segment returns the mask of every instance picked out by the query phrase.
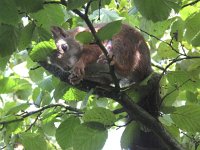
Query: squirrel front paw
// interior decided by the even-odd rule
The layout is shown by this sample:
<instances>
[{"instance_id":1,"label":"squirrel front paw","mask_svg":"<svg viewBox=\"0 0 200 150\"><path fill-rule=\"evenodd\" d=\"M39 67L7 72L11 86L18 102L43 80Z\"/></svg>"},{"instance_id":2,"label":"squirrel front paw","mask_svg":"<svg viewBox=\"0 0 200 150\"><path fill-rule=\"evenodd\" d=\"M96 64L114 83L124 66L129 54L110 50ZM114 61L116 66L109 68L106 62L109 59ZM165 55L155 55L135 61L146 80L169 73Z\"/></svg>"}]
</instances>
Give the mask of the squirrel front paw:
<instances>
[{"instance_id":1,"label":"squirrel front paw","mask_svg":"<svg viewBox=\"0 0 200 150\"><path fill-rule=\"evenodd\" d=\"M102 64L108 63L108 61L105 55L103 54L102 53L99 57L99 60L98 58L97 63L104 63ZM110 65L114 65L115 64L115 60L114 55L112 52L110 52L107 54L109 59L111 59Z\"/></svg>"},{"instance_id":2,"label":"squirrel front paw","mask_svg":"<svg viewBox=\"0 0 200 150\"><path fill-rule=\"evenodd\" d=\"M73 85L77 84L81 83L80 82L83 78L85 74L85 65L83 63L79 62L78 61L70 71L71 74L70 74L68 78Z\"/></svg>"}]
</instances>

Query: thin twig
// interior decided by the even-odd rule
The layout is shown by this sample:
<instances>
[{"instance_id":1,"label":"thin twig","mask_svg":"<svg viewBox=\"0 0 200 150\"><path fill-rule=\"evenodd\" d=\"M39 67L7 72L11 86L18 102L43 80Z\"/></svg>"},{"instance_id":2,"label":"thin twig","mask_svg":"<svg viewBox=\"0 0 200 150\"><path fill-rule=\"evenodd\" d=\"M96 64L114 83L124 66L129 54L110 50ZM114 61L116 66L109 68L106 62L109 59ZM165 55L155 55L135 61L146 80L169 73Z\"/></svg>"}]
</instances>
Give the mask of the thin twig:
<instances>
[{"instance_id":1,"label":"thin twig","mask_svg":"<svg viewBox=\"0 0 200 150\"><path fill-rule=\"evenodd\" d=\"M26 114L20 116L22 117L15 119L7 121L2 121L1 120L0 125L3 125L16 122L22 121L26 118L30 116L41 112L47 109L55 107L61 107L67 109L65 110L73 111L78 113L82 113L83 112L79 110L79 109L71 107L71 106L60 104L52 104L45 106L35 111L31 111L26 113Z\"/></svg>"},{"instance_id":2,"label":"thin twig","mask_svg":"<svg viewBox=\"0 0 200 150\"><path fill-rule=\"evenodd\" d=\"M190 6L194 5L200 1L200 0L196 0L192 2L184 5L181 7L182 9L188 6Z\"/></svg>"},{"instance_id":3,"label":"thin twig","mask_svg":"<svg viewBox=\"0 0 200 150\"><path fill-rule=\"evenodd\" d=\"M165 98L167 97L173 93L181 87L187 83L188 82L193 80L189 79L187 80L182 83L182 84L177 87L174 88L176 89L174 89L162 97L160 104L160 106L161 106Z\"/></svg>"},{"instance_id":4,"label":"thin twig","mask_svg":"<svg viewBox=\"0 0 200 150\"><path fill-rule=\"evenodd\" d=\"M90 0L87 4L85 10L85 15L87 15L89 10L89 8L91 4L93 1L94 0Z\"/></svg>"},{"instance_id":5,"label":"thin twig","mask_svg":"<svg viewBox=\"0 0 200 150\"><path fill-rule=\"evenodd\" d=\"M34 121L25 131L26 132L30 130L36 123L42 113L40 112L37 116Z\"/></svg>"},{"instance_id":6,"label":"thin twig","mask_svg":"<svg viewBox=\"0 0 200 150\"><path fill-rule=\"evenodd\" d=\"M190 59L200 59L200 56L185 56L187 57L180 58L176 58L171 61L164 69L160 77L160 80L166 72L169 67L175 63L179 61Z\"/></svg>"}]
</instances>

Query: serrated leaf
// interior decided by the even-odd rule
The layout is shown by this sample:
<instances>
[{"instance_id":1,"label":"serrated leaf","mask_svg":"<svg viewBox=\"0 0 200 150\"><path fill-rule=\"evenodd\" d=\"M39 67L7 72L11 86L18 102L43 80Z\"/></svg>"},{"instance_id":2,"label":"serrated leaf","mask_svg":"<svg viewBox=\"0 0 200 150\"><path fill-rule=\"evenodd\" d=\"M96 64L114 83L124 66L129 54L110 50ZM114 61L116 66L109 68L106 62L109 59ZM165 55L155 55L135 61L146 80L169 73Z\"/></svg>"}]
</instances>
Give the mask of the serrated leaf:
<instances>
[{"instance_id":1,"label":"serrated leaf","mask_svg":"<svg viewBox=\"0 0 200 150\"><path fill-rule=\"evenodd\" d=\"M120 144L121 144L121 148L124 149L129 149L134 143L133 144L134 138L135 140L137 136L138 138L140 131L140 127L138 123L133 121L129 124L128 123L128 127L127 125L121 137Z\"/></svg>"},{"instance_id":2,"label":"serrated leaf","mask_svg":"<svg viewBox=\"0 0 200 150\"><path fill-rule=\"evenodd\" d=\"M103 128L92 128L86 125L80 125L75 128L75 130L73 138L73 146L74 150L101 150L103 147L108 136L107 130Z\"/></svg>"},{"instance_id":3,"label":"serrated leaf","mask_svg":"<svg viewBox=\"0 0 200 150\"><path fill-rule=\"evenodd\" d=\"M72 117L67 119L61 123L56 131L56 135L55 136L58 143L62 149L66 149L72 147L73 145L73 138L75 130L75 129L79 124L80 126L80 120L77 118Z\"/></svg>"},{"instance_id":4,"label":"serrated leaf","mask_svg":"<svg viewBox=\"0 0 200 150\"><path fill-rule=\"evenodd\" d=\"M19 36L19 32L18 29L12 26L8 25L2 25L4 24L0 25L0 56L8 56L12 54L17 48L18 40Z\"/></svg>"},{"instance_id":5,"label":"serrated leaf","mask_svg":"<svg viewBox=\"0 0 200 150\"><path fill-rule=\"evenodd\" d=\"M25 27L22 29L19 42L18 49L22 50L26 48L27 48L27 47L31 42L31 41L35 27L35 24L33 23L28 24L26 27Z\"/></svg>"},{"instance_id":6,"label":"serrated leaf","mask_svg":"<svg viewBox=\"0 0 200 150\"><path fill-rule=\"evenodd\" d=\"M47 144L44 138L45 137L38 134L25 132L23 134L22 132L19 136L20 141L24 147L25 149L30 150L47 150Z\"/></svg>"},{"instance_id":7,"label":"serrated leaf","mask_svg":"<svg viewBox=\"0 0 200 150\"><path fill-rule=\"evenodd\" d=\"M86 93L75 88L73 88L71 87L65 94L63 97L63 99L68 101L72 100L73 102L73 100L77 101L78 100L79 101L84 99L86 95Z\"/></svg>"},{"instance_id":8,"label":"serrated leaf","mask_svg":"<svg viewBox=\"0 0 200 150\"><path fill-rule=\"evenodd\" d=\"M97 122L102 124L105 125L105 126L114 124L114 123L116 120L115 115L109 110L101 107L98 107L91 109L85 112L84 116L83 117L84 122Z\"/></svg>"},{"instance_id":9,"label":"serrated leaf","mask_svg":"<svg viewBox=\"0 0 200 150\"><path fill-rule=\"evenodd\" d=\"M14 0L0 0L0 22L1 22L12 25L16 25L18 23L19 19L17 8Z\"/></svg>"},{"instance_id":10,"label":"serrated leaf","mask_svg":"<svg viewBox=\"0 0 200 150\"><path fill-rule=\"evenodd\" d=\"M89 2L89 0L68 0L67 3L67 9L70 10L76 9L81 7L84 6L85 3Z\"/></svg>"},{"instance_id":11,"label":"serrated leaf","mask_svg":"<svg viewBox=\"0 0 200 150\"><path fill-rule=\"evenodd\" d=\"M31 0L15 0L18 7L20 7L23 11L28 12L35 12L43 8L43 4L44 0L33 0L35 1Z\"/></svg>"},{"instance_id":12,"label":"serrated leaf","mask_svg":"<svg viewBox=\"0 0 200 150\"><path fill-rule=\"evenodd\" d=\"M134 3L136 7L142 15L146 18L151 20L155 22L164 20L168 18L171 11L173 9L177 11L181 8L180 7L176 1L168 0L150 0L152 1L146 0L134 0Z\"/></svg>"},{"instance_id":13,"label":"serrated leaf","mask_svg":"<svg viewBox=\"0 0 200 150\"><path fill-rule=\"evenodd\" d=\"M121 20L117 20L119 21L115 21L107 24L100 29L98 30L97 35L100 39L102 41L110 39L112 39L113 35L119 32L121 28L122 22L121 24Z\"/></svg>"},{"instance_id":14,"label":"serrated leaf","mask_svg":"<svg viewBox=\"0 0 200 150\"><path fill-rule=\"evenodd\" d=\"M175 112L171 114L171 117L174 122L179 128L188 132L190 132L195 133L200 131L200 121L199 123L200 117L200 106L196 105L190 105L186 106L178 107L176 111Z\"/></svg>"},{"instance_id":15,"label":"serrated leaf","mask_svg":"<svg viewBox=\"0 0 200 150\"><path fill-rule=\"evenodd\" d=\"M49 31L50 31L50 27L52 26L56 26L56 25L58 26L62 24L63 22L64 24L64 11L62 6L60 5L55 5L49 4L44 6L44 9L41 10L37 12L32 14L32 17L36 20L38 21L35 23L39 26L40 26L48 30Z\"/></svg>"},{"instance_id":16,"label":"serrated leaf","mask_svg":"<svg viewBox=\"0 0 200 150\"><path fill-rule=\"evenodd\" d=\"M77 38L75 39L81 42L81 43L86 44L91 43L93 40L94 39L92 34L90 33L92 32L84 31L79 33L78 33L75 38Z\"/></svg>"},{"instance_id":17,"label":"serrated leaf","mask_svg":"<svg viewBox=\"0 0 200 150\"><path fill-rule=\"evenodd\" d=\"M47 57L49 55L54 51L56 50L56 46L53 40L49 40L51 41L45 41L41 42L34 46L29 55L30 55L30 56L32 60L37 62L43 60L45 60Z\"/></svg>"}]
</instances>

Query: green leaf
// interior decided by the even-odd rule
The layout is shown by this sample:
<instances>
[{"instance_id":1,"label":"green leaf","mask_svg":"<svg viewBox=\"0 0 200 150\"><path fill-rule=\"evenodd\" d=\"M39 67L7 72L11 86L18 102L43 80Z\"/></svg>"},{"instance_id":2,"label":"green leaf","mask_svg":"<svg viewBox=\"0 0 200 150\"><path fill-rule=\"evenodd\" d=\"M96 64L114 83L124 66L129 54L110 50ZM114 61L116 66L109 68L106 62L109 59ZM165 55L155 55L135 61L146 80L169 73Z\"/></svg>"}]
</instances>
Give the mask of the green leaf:
<instances>
[{"instance_id":1,"label":"green leaf","mask_svg":"<svg viewBox=\"0 0 200 150\"><path fill-rule=\"evenodd\" d=\"M52 40L48 41L45 41L41 42L34 46L29 55L30 55L30 56L32 60L37 62L43 60L45 60L47 57L48 56L54 51L56 50L56 46L54 41Z\"/></svg>"},{"instance_id":2,"label":"green leaf","mask_svg":"<svg viewBox=\"0 0 200 150\"><path fill-rule=\"evenodd\" d=\"M43 81L44 72L45 72L44 68L40 67L41 68L38 68L34 70L30 70L29 73L30 78L32 81L37 83L41 81L42 79Z\"/></svg>"},{"instance_id":3,"label":"green leaf","mask_svg":"<svg viewBox=\"0 0 200 150\"><path fill-rule=\"evenodd\" d=\"M199 41L200 37L200 30L194 37L191 41L192 45L196 47L199 47L200 45L200 39Z\"/></svg>"},{"instance_id":4,"label":"green leaf","mask_svg":"<svg viewBox=\"0 0 200 150\"><path fill-rule=\"evenodd\" d=\"M20 111L25 111L29 106L29 104L25 103L21 103L23 104L20 104L17 106L12 107L7 113L8 114L15 114L19 112Z\"/></svg>"},{"instance_id":5,"label":"green leaf","mask_svg":"<svg viewBox=\"0 0 200 150\"><path fill-rule=\"evenodd\" d=\"M3 71L4 71L8 62L10 58L10 56L8 56L1 58L0 56L0 70Z\"/></svg>"},{"instance_id":6,"label":"green leaf","mask_svg":"<svg viewBox=\"0 0 200 150\"><path fill-rule=\"evenodd\" d=\"M96 107L87 111L86 112L83 117L84 122L97 122L102 124L106 126L111 125L113 125L116 120L115 116L110 110L100 107Z\"/></svg>"},{"instance_id":7,"label":"green leaf","mask_svg":"<svg viewBox=\"0 0 200 150\"><path fill-rule=\"evenodd\" d=\"M159 44L158 51L158 55L161 59L174 58L178 55L177 52L176 52L169 47L166 43L163 42ZM175 49L177 46L174 46Z\"/></svg>"},{"instance_id":8,"label":"green leaf","mask_svg":"<svg viewBox=\"0 0 200 150\"><path fill-rule=\"evenodd\" d=\"M89 0L68 0L67 3L67 9L70 10L76 9L81 7L84 6L85 3L89 2Z\"/></svg>"},{"instance_id":9,"label":"green leaf","mask_svg":"<svg viewBox=\"0 0 200 150\"><path fill-rule=\"evenodd\" d=\"M199 12L197 13L196 13L187 18L185 28L186 26L186 29L185 36L188 42L193 42L191 43L195 45L193 46L198 46L199 44L199 39L197 41L198 36L199 38L200 31L200 21L199 23L200 17L200 12Z\"/></svg>"},{"instance_id":10,"label":"green leaf","mask_svg":"<svg viewBox=\"0 0 200 150\"><path fill-rule=\"evenodd\" d=\"M56 128L54 124L54 121L49 122L44 124L42 124L42 128L45 134L49 135L50 136L55 136L56 130Z\"/></svg>"},{"instance_id":11,"label":"green leaf","mask_svg":"<svg viewBox=\"0 0 200 150\"><path fill-rule=\"evenodd\" d=\"M177 34L177 39L178 41L182 41L184 29L184 23L185 23L181 18L177 18L172 24L171 26L171 30L170 34L172 38L176 32Z\"/></svg>"},{"instance_id":12,"label":"green leaf","mask_svg":"<svg viewBox=\"0 0 200 150\"><path fill-rule=\"evenodd\" d=\"M186 94L187 102L198 103L198 98L197 100L198 93L194 94L196 93L190 91L186 91Z\"/></svg>"},{"instance_id":13,"label":"green leaf","mask_svg":"<svg viewBox=\"0 0 200 150\"><path fill-rule=\"evenodd\" d=\"M35 12L43 8L43 4L44 0L15 0L18 7L20 7L23 11L28 12Z\"/></svg>"},{"instance_id":14,"label":"green leaf","mask_svg":"<svg viewBox=\"0 0 200 150\"><path fill-rule=\"evenodd\" d=\"M6 77L1 79L0 80L0 85L2 85L4 86L1 86L0 91L1 94L9 93L13 93L19 90L28 89L30 88L30 83L27 81L26 80L12 77Z\"/></svg>"},{"instance_id":15,"label":"green leaf","mask_svg":"<svg viewBox=\"0 0 200 150\"><path fill-rule=\"evenodd\" d=\"M136 7L142 15L148 19L149 19L155 22L164 20L168 18L170 13L172 9L175 9L177 12L180 8L176 1L175 2L171 0L150 0L152 1L146 0L134 0L134 3Z\"/></svg>"},{"instance_id":16,"label":"green leaf","mask_svg":"<svg viewBox=\"0 0 200 150\"><path fill-rule=\"evenodd\" d=\"M77 118L72 117L67 119L61 123L56 131L56 135L55 136L58 143L62 149L66 149L72 147L73 145L73 138L75 130L75 129L79 124L80 126L80 120Z\"/></svg>"},{"instance_id":17,"label":"green leaf","mask_svg":"<svg viewBox=\"0 0 200 150\"><path fill-rule=\"evenodd\" d=\"M16 25L18 23L19 19L17 8L14 0L0 0L0 22L1 22L12 25Z\"/></svg>"},{"instance_id":18,"label":"green leaf","mask_svg":"<svg viewBox=\"0 0 200 150\"><path fill-rule=\"evenodd\" d=\"M93 37L92 33L87 31L83 31L83 32L78 33L75 38L77 39L75 40L77 40L84 44L87 44L92 42L94 38Z\"/></svg>"},{"instance_id":19,"label":"green leaf","mask_svg":"<svg viewBox=\"0 0 200 150\"><path fill-rule=\"evenodd\" d=\"M121 142L121 148L124 149L129 149L131 145L132 146L134 143L132 142L136 140L133 139L136 139L139 135L140 131L140 127L138 123L133 121L129 124L128 123L128 127L127 125L121 137L120 144Z\"/></svg>"},{"instance_id":20,"label":"green leaf","mask_svg":"<svg viewBox=\"0 0 200 150\"><path fill-rule=\"evenodd\" d=\"M99 23L99 17L101 21L101 23L106 23L118 20L122 20L123 18L119 16L117 12L115 11L103 8L101 10L100 8L100 13L99 15L99 10L94 11L90 16L89 15L90 20L94 20L94 23Z\"/></svg>"},{"instance_id":21,"label":"green leaf","mask_svg":"<svg viewBox=\"0 0 200 150\"><path fill-rule=\"evenodd\" d=\"M32 17L36 20L37 20L36 24L39 26L40 26L48 30L50 30L51 25L52 26L56 26L56 25L58 26L62 24L63 22L64 24L64 11L63 7L60 6L62 5L55 5L49 4L44 6L44 9L41 10L37 12L32 14Z\"/></svg>"},{"instance_id":22,"label":"green leaf","mask_svg":"<svg viewBox=\"0 0 200 150\"><path fill-rule=\"evenodd\" d=\"M23 133L22 133L19 135L20 141L24 147L25 149L30 150L47 150L47 144L43 136L42 136L38 134L25 132Z\"/></svg>"},{"instance_id":23,"label":"green leaf","mask_svg":"<svg viewBox=\"0 0 200 150\"><path fill-rule=\"evenodd\" d=\"M70 86L64 82L60 82L55 88L54 95L53 95L55 100L57 101L58 100L63 97L64 93L65 94L68 89L69 91Z\"/></svg>"},{"instance_id":24,"label":"green leaf","mask_svg":"<svg viewBox=\"0 0 200 150\"><path fill-rule=\"evenodd\" d=\"M96 0L94 0L91 4L91 8L92 12L95 10L100 9L99 7L99 3L100 1ZM106 5L110 4L111 0L101 0L101 7L102 8Z\"/></svg>"},{"instance_id":25,"label":"green leaf","mask_svg":"<svg viewBox=\"0 0 200 150\"><path fill-rule=\"evenodd\" d=\"M107 24L105 26L98 30L97 35L100 39L102 41L110 39L112 39L113 35L119 32L121 28L121 20L117 20L119 21L115 21Z\"/></svg>"},{"instance_id":26,"label":"green leaf","mask_svg":"<svg viewBox=\"0 0 200 150\"><path fill-rule=\"evenodd\" d=\"M75 128L75 130L73 138L73 146L74 150L101 150L103 147L108 136L107 130L103 128L92 128L86 125L80 125Z\"/></svg>"},{"instance_id":27,"label":"green leaf","mask_svg":"<svg viewBox=\"0 0 200 150\"><path fill-rule=\"evenodd\" d=\"M177 108L177 109L173 114L172 112L171 117L174 122L179 128L188 132L190 132L195 133L200 131L200 106L196 105L187 105L189 106L184 106Z\"/></svg>"},{"instance_id":28,"label":"green leaf","mask_svg":"<svg viewBox=\"0 0 200 150\"><path fill-rule=\"evenodd\" d=\"M72 101L76 100L77 101L78 100L79 101L84 99L86 95L86 93L75 88L73 88L71 87L65 94L63 97L63 99L68 101L72 100Z\"/></svg>"},{"instance_id":29,"label":"green leaf","mask_svg":"<svg viewBox=\"0 0 200 150\"><path fill-rule=\"evenodd\" d=\"M29 24L21 30L21 33L19 42L18 49L22 50L28 47L28 46L31 42L31 41L35 27L35 24L33 23L31 23Z\"/></svg>"},{"instance_id":30,"label":"green leaf","mask_svg":"<svg viewBox=\"0 0 200 150\"><path fill-rule=\"evenodd\" d=\"M12 54L17 48L18 41L19 35L19 31L15 27L8 25L0 25L0 56L7 56Z\"/></svg>"},{"instance_id":31,"label":"green leaf","mask_svg":"<svg viewBox=\"0 0 200 150\"><path fill-rule=\"evenodd\" d=\"M199 83L199 81L197 81L193 82L192 77L193 77L189 72L183 71L174 71L172 72L171 72L167 74L167 78L169 82L169 84L175 87L176 88L177 86L179 90L188 90L194 92L192 91L196 90L197 87Z\"/></svg>"},{"instance_id":32,"label":"green leaf","mask_svg":"<svg viewBox=\"0 0 200 150\"><path fill-rule=\"evenodd\" d=\"M50 92L55 88L52 82L52 76L48 76L42 80L38 85L42 90L45 90Z\"/></svg>"}]
</instances>

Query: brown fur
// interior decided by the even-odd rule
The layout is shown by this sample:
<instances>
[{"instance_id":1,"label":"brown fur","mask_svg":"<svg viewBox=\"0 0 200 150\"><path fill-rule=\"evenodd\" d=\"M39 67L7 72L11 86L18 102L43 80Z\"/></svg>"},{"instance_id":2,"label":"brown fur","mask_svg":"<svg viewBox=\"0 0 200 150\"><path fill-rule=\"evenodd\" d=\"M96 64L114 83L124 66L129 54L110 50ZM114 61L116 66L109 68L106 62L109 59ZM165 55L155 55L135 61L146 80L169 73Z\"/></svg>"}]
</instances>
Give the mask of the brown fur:
<instances>
[{"instance_id":1,"label":"brown fur","mask_svg":"<svg viewBox=\"0 0 200 150\"><path fill-rule=\"evenodd\" d=\"M150 59L150 55L148 47L142 35L138 31L131 27L127 25L123 24L121 28L120 32L113 36L111 40L112 45L108 53L112 53L113 57L112 63L114 66L116 74L119 79L126 78L132 82L140 82L145 78L152 72ZM60 64L56 63L63 68L72 68L72 73L70 77L73 84L78 83L84 77L85 71L85 67L89 64L98 62L99 57L103 54L101 50L97 44L86 44L82 45L75 40L75 35L80 32L79 28L73 29L75 30L66 31L62 29L54 26L52 30L54 37L60 56L60 57L55 58ZM68 50L64 51L60 48L58 43L59 39L65 40L68 46ZM73 57L73 62L68 60ZM89 30L86 28L80 28L83 30ZM99 26L96 28L101 28L102 25Z\"/></svg>"}]
</instances>

